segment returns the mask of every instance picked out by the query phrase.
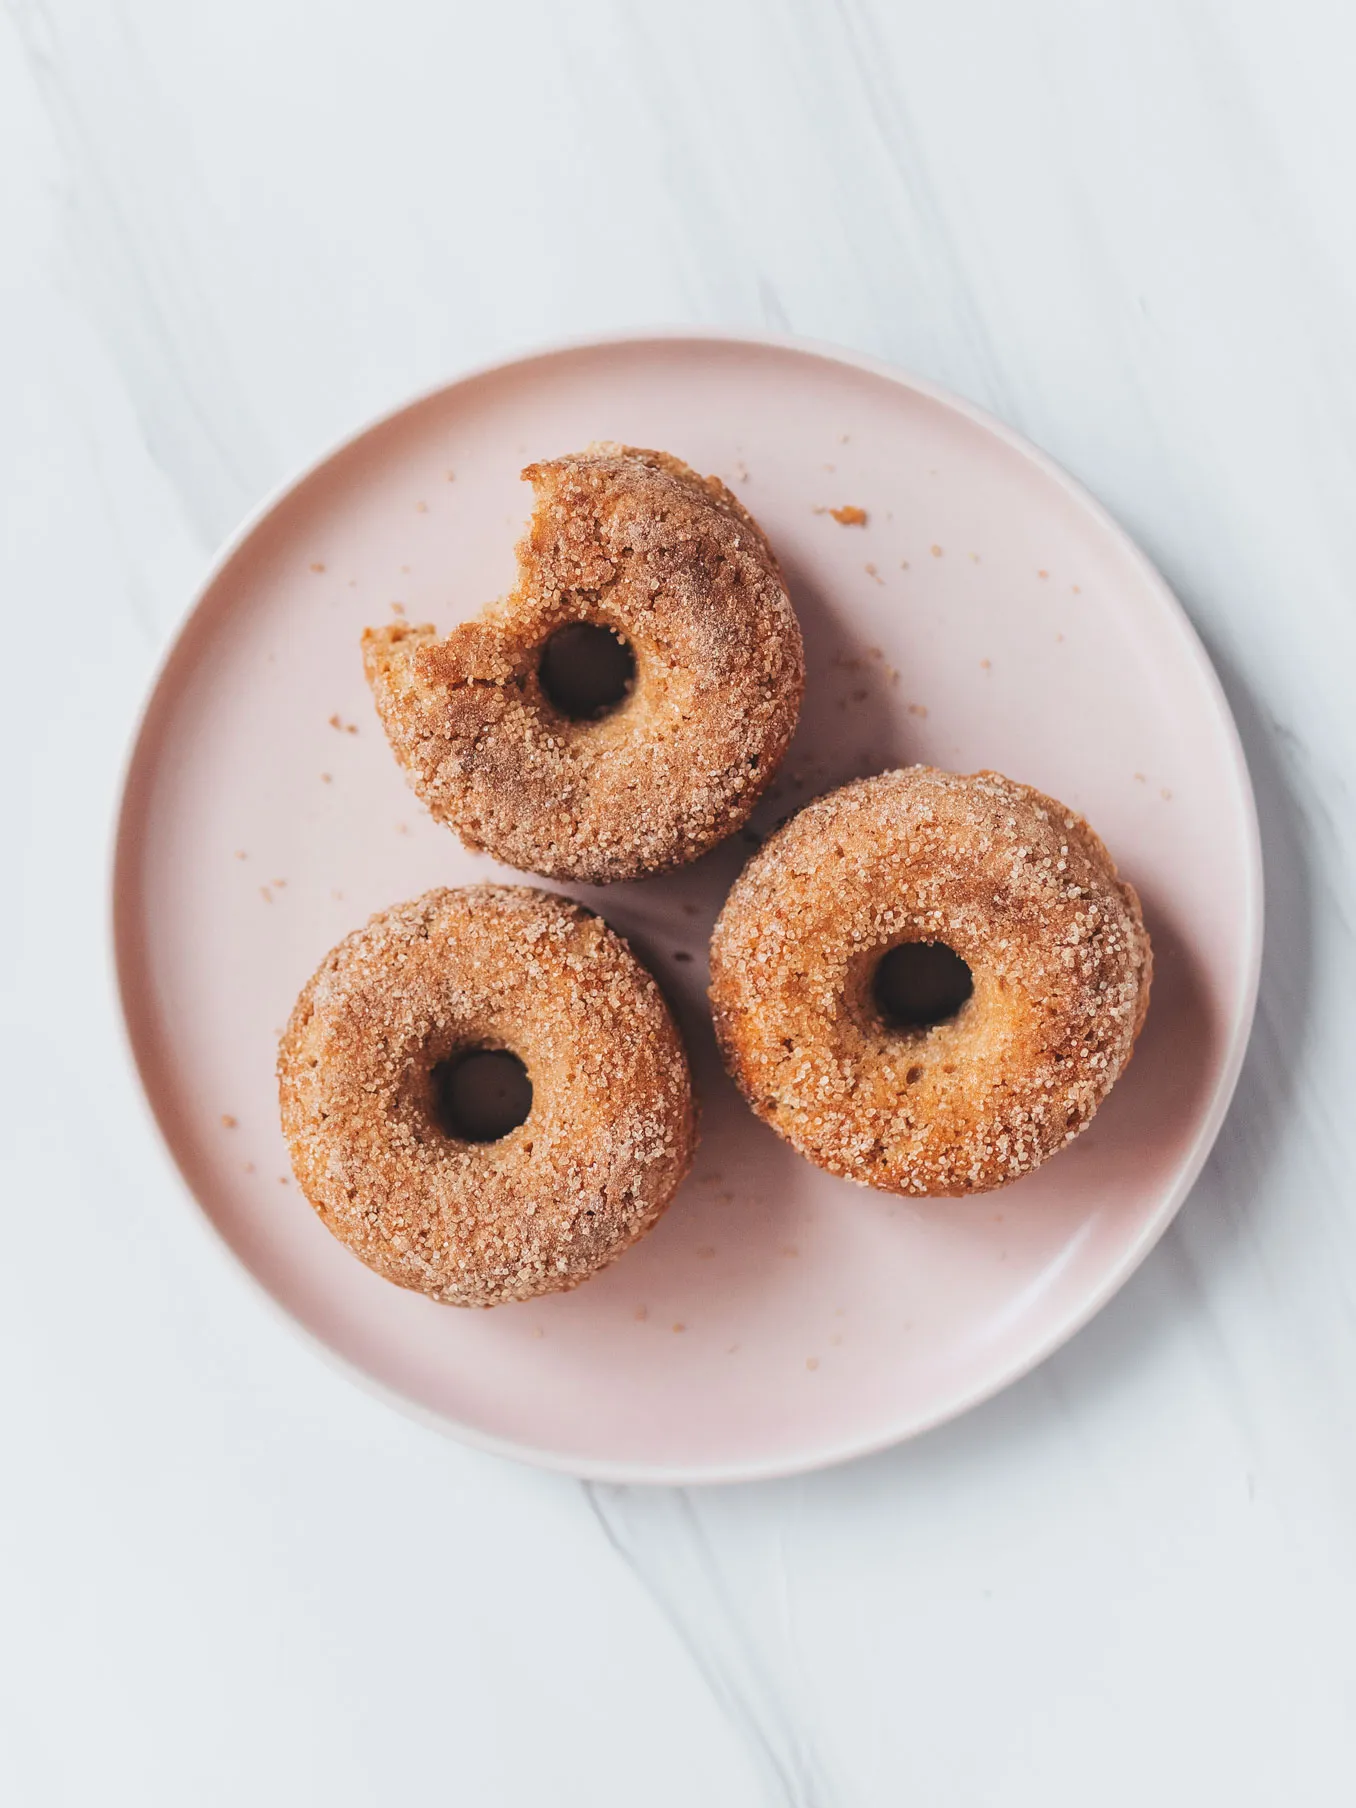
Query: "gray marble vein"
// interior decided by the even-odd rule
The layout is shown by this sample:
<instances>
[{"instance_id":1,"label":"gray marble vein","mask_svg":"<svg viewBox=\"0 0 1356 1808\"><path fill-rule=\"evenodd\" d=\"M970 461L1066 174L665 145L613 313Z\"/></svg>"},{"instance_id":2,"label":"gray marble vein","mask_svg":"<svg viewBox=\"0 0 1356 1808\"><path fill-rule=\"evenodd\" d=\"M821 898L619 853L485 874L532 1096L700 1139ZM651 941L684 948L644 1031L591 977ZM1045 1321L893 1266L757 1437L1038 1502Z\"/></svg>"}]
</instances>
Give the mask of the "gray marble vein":
<instances>
[{"instance_id":1,"label":"gray marble vein","mask_svg":"<svg viewBox=\"0 0 1356 1808\"><path fill-rule=\"evenodd\" d=\"M207 549L215 547L279 474L264 431L253 416L215 305L208 272L195 254L204 201L172 110L166 106L121 9L79 21L36 0L8 0L9 12L61 155L65 276L110 349L138 417L149 451L181 498L186 515Z\"/></svg>"},{"instance_id":2,"label":"gray marble vein","mask_svg":"<svg viewBox=\"0 0 1356 1808\"><path fill-rule=\"evenodd\" d=\"M584 1493L610 1545L627 1564L688 1651L712 1693L748 1747L764 1783L767 1802L791 1808L828 1808L835 1797L829 1793L809 1729L812 1719L772 1669L729 1584L688 1489L632 1488L585 1482Z\"/></svg>"}]
</instances>

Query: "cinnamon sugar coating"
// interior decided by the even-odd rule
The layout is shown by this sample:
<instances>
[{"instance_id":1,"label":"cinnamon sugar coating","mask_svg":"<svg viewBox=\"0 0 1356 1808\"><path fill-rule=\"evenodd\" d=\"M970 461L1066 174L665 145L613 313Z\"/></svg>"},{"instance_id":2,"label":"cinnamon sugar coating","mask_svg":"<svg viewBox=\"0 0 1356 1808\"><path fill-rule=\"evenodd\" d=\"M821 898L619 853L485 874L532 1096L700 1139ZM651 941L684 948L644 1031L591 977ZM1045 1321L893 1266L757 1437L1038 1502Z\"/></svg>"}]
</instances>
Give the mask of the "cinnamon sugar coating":
<instances>
[{"instance_id":1,"label":"cinnamon sugar coating","mask_svg":"<svg viewBox=\"0 0 1356 1808\"><path fill-rule=\"evenodd\" d=\"M370 1267L397 1284L459 1306L487 1306L573 1288L616 1258L657 1220L690 1167L696 1140L695 1106L684 1047L655 980L603 920L570 900L524 887L437 889L377 915L333 949L302 991L281 1043L278 1067L282 1123L298 1183L328 1228ZM443 1133L435 1112L433 1069L450 1056L469 1048L507 1048L524 1062L533 1087L526 1121L494 1143L465 1143Z\"/></svg>"},{"instance_id":2,"label":"cinnamon sugar coating","mask_svg":"<svg viewBox=\"0 0 1356 1808\"><path fill-rule=\"evenodd\" d=\"M741 825L775 772L796 725L804 679L802 639L777 563L758 525L725 486L662 452L600 445L523 470L537 495L530 527L518 549L519 579L513 593L441 639L433 626L397 622L363 634L365 670L391 745L422 801L472 849L486 849L509 865L559 878L598 882L638 878L693 860ZM611 628L630 645L637 665L630 693L601 720L571 720L552 705L537 676L542 647L556 629L578 620Z\"/></svg>"},{"instance_id":3,"label":"cinnamon sugar coating","mask_svg":"<svg viewBox=\"0 0 1356 1808\"><path fill-rule=\"evenodd\" d=\"M813 1163L859 1183L905 1195L961 1195L995 1188L1031 1171L1084 1128L1128 1062L1147 1009L1153 960L1137 897L1085 820L1047 796L989 771L966 777L919 766L857 781L808 805L746 865L712 934L710 998L725 1062L756 1112ZM873 999L872 978L882 954L904 941L944 942L970 966L974 992L953 1018L929 1028L900 1030L886 1025Z\"/></svg>"}]
</instances>

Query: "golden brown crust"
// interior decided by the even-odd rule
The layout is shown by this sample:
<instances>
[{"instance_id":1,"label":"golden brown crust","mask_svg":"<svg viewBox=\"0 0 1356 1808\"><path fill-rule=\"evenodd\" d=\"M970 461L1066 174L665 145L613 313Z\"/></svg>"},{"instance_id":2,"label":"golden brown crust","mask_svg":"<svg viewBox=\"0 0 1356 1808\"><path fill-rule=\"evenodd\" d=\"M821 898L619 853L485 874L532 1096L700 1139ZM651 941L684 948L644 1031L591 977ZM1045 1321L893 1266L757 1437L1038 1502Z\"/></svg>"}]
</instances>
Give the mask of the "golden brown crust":
<instances>
[{"instance_id":1,"label":"golden brown crust","mask_svg":"<svg viewBox=\"0 0 1356 1808\"><path fill-rule=\"evenodd\" d=\"M1136 895L1084 819L1040 793L989 771L966 777L918 766L855 782L814 802L794 818L749 862L727 901L712 936L710 998L726 1063L757 1114L820 1167L863 1184L904 1194L959 1195L995 1188L1036 1167L1083 1128L1128 1062L1147 1007L1153 959ZM952 1020L924 1030L891 1030L874 1007L871 981L881 954L904 941L940 941L972 968L974 993Z\"/></svg>"},{"instance_id":2,"label":"golden brown crust","mask_svg":"<svg viewBox=\"0 0 1356 1808\"><path fill-rule=\"evenodd\" d=\"M596 882L635 878L692 860L739 827L772 777L795 728L804 681L802 640L779 568L760 529L727 488L662 452L599 445L588 452L526 467L537 500L528 533L518 548L519 581L511 595L441 640L431 625L394 624L364 633L364 666L392 747L422 801L472 848L485 848L512 866L557 877ZM625 702L600 721L569 720L553 707L537 679L541 646L558 627L579 619L612 627L631 645L636 678Z\"/></svg>"},{"instance_id":3,"label":"golden brown crust","mask_svg":"<svg viewBox=\"0 0 1356 1808\"><path fill-rule=\"evenodd\" d=\"M281 1043L278 1067L282 1121L298 1183L330 1230L385 1278L451 1304L485 1306L574 1287L613 1260L657 1220L690 1166L696 1142L695 1108L684 1046L656 983L627 946L600 918L568 899L522 887L485 886L432 892L379 914L331 951L302 992ZM496 1143L470 1144L445 1136L434 1117L431 1069L461 1048L508 1048L524 1062L533 1086L527 1121Z\"/></svg>"}]
</instances>

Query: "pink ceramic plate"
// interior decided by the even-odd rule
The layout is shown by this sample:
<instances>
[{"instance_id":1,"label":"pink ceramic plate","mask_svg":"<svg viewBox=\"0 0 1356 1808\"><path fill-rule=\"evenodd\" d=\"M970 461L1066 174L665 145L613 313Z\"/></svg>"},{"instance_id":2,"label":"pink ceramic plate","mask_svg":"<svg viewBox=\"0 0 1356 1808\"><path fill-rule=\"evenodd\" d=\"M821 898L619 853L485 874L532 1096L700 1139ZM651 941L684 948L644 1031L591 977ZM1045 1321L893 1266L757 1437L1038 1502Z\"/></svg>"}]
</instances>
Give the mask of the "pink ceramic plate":
<instances>
[{"instance_id":1,"label":"pink ceramic plate","mask_svg":"<svg viewBox=\"0 0 1356 1808\"><path fill-rule=\"evenodd\" d=\"M1122 1284L1177 1211L1219 1127L1242 1059L1259 963L1261 897L1256 816L1235 730L1215 677L1176 602L1124 533L1047 459L969 405L869 360L780 341L680 335L568 347L465 378L363 431L268 504L227 549L194 608L153 693L127 778L116 865L116 951L132 1047L163 1135L202 1210L246 1268L312 1337L390 1396L471 1443L605 1479L687 1482L784 1474L879 1448L943 1421L1010 1382L1066 1339ZM510 876L425 817L388 752L359 668L359 631L397 611L447 627L508 588L530 497L520 466L604 438L668 449L727 480L766 528L787 572L807 640L809 679L802 725L779 782L754 821L764 827L845 778L908 762L1003 770L1085 811L1143 896L1158 958L1153 1004L1136 1060L1088 1133L1033 1178L974 1201L905 1202L824 1177L751 1117L720 1070L703 1005L707 933L750 844L741 837L673 878L580 893L636 944L676 1003L695 1059L704 1123L696 1169L660 1226L611 1270L572 1294L479 1314L441 1307L378 1280L329 1236L292 1183L275 1107L274 1046L295 994L328 948L373 911L435 885ZM828 510L846 504L868 511L866 525L841 525Z\"/></svg>"}]
</instances>

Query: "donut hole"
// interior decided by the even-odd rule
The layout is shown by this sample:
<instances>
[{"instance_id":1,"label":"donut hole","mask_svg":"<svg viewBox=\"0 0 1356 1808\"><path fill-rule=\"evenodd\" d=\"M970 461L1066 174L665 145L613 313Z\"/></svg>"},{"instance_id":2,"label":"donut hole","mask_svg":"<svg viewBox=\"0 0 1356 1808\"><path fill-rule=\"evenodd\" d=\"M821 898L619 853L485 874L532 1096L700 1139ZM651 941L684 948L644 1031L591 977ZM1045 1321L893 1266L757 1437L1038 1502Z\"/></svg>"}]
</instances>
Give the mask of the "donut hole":
<instances>
[{"instance_id":1,"label":"donut hole","mask_svg":"<svg viewBox=\"0 0 1356 1808\"><path fill-rule=\"evenodd\" d=\"M499 1141L526 1121L532 1108L533 1088L526 1067L518 1057L505 1049L466 1049L434 1066L431 1076L435 1119L445 1135L453 1140L481 1144Z\"/></svg>"},{"instance_id":2,"label":"donut hole","mask_svg":"<svg viewBox=\"0 0 1356 1808\"><path fill-rule=\"evenodd\" d=\"M872 996L880 1017L889 1028L899 1030L926 1029L954 1018L973 992L973 976L967 963L946 944L939 942L907 942L890 949L877 964L872 981Z\"/></svg>"},{"instance_id":3,"label":"donut hole","mask_svg":"<svg viewBox=\"0 0 1356 1808\"><path fill-rule=\"evenodd\" d=\"M610 627L584 622L574 622L557 629L542 646L539 664L539 678L543 692L556 710L572 721L593 721L607 715L625 700L634 682L636 663L631 646Z\"/></svg>"}]
</instances>

